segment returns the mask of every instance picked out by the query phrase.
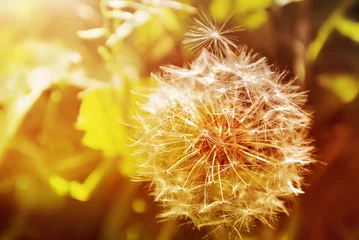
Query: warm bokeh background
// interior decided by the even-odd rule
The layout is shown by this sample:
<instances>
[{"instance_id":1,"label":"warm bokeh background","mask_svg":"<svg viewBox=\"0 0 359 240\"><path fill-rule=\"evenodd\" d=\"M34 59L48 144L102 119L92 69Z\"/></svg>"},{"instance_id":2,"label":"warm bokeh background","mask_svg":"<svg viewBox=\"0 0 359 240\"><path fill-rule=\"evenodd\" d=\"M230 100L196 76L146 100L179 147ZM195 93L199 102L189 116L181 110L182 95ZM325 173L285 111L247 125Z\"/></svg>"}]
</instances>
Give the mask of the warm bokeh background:
<instances>
[{"instance_id":1,"label":"warm bokeh background","mask_svg":"<svg viewBox=\"0 0 359 240\"><path fill-rule=\"evenodd\" d=\"M238 44L249 46L276 66L298 76L298 83L310 93L308 108L314 111L313 137L317 149L316 156L321 162L311 168L312 174L307 175L305 193L292 208L291 217L281 216L276 231L259 225L246 239L301 239L310 240L343 239L354 240L359 238L359 5L356 0L223 0L183 1L179 4L168 0L127 1L71 0L0 0L0 240L140 240L201 239L207 234L181 222L171 221L159 223L156 215L160 210L149 194L145 185L131 182L129 177L134 171L131 149L127 147L131 130L121 123L130 121L130 114L136 111L136 96L130 92L144 92L151 86L150 73L158 71L160 65L169 64L182 65L194 56L180 44L194 14L192 6L207 9L214 17L221 18L233 12L235 22L245 29L238 33Z\"/></svg>"}]
</instances>

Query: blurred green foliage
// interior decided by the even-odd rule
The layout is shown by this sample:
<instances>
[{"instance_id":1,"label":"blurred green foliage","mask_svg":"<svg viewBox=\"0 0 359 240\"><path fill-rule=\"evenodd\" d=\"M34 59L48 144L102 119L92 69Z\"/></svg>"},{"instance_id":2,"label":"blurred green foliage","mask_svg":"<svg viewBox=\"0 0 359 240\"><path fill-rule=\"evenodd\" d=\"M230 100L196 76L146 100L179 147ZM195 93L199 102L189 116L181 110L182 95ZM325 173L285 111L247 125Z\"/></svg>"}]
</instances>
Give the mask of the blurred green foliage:
<instances>
[{"instance_id":1,"label":"blurred green foliage","mask_svg":"<svg viewBox=\"0 0 359 240\"><path fill-rule=\"evenodd\" d=\"M82 102L80 109L77 125L78 129L85 131L83 142L86 145L92 148L102 150L105 156L111 157L122 154L128 154L127 147L128 144L126 138L126 129L124 124L123 113L124 109L118 106L125 106L124 102L119 101L124 94L122 89L118 90L110 87L103 87L105 88L88 89L80 94Z\"/></svg>"}]
</instances>

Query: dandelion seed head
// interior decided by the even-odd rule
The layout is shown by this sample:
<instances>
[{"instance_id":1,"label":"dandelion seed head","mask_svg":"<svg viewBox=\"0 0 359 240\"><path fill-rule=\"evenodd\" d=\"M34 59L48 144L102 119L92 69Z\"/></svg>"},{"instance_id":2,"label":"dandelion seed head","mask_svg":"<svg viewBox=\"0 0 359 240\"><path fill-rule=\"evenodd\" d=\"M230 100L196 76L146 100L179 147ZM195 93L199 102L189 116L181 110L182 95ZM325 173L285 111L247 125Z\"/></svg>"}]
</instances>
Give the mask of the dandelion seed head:
<instances>
[{"instance_id":1,"label":"dandelion seed head","mask_svg":"<svg viewBox=\"0 0 359 240\"><path fill-rule=\"evenodd\" d=\"M137 131L138 135L136 142L138 149L137 153L145 157L140 158L137 170L137 179L151 182L155 200L161 203L163 207L162 218L182 218L190 221L199 228L206 227L223 230L240 237L241 232L251 230L258 221L273 227L279 213L289 214L285 203L295 196L303 193L302 186L302 176L308 165L314 161L311 153L314 149L308 136L311 122L311 115L305 110L306 96L293 81L285 82L283 73L273 71L264 58L258 59L249 51L244 48L238 49L236 55L225 54L223 49L210 52L205 47L198 56L189 66L182 68L171 66L162 68L162 73L155 76L158 86L142 106L143 113L136 117L139 124ZM211 29L211 25L201 26Z\"/></svg>"},{"instance_id":2,"label":"dandelion seed head","mask_svg":"<svg viewBox=\"0 0 359 240\"><path fill-rule=\"evenodd\" d=\"M239 31L240 27L233 24L230 17L223 21L215 21L209 16L204 13L204 11L199 11L198 16L194 21L194 24L186 34L186 39L182 42L194 53L200 53L203 48L210 52L211 52L220 57L225 57L229 55L231 49L235 49L237 47L235 43L236 38L233 34Z\"/></svg>"}]
</instances>

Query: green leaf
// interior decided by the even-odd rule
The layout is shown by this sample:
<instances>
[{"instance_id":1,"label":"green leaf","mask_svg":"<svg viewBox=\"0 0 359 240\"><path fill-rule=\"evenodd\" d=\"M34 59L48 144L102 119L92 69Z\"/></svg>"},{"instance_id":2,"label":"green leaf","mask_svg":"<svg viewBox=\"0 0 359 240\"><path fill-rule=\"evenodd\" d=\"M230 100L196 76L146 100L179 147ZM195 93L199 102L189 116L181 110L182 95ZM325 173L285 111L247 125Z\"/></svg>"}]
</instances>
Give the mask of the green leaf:
<instances>
[{"instance_id":1,"label":"green leaf","mask_svg":"<svg viewBox=\"0 0 359 240\"><path fill-rule=\"evenodd\" d=\"M266 10L262 9L249 14L244 18L242 23L245 28L251 30L255 30L259 28L263 25L268 22L268 14Z\"/></svg>"},{"instance_id":2,"label":"green leaf","mask_svg":"<svg viewBox=\"0 0 359 240\"><path fill-rule=\"evenodd\" d=\"M84 202L89 200L93 192L100 183L104 176L108 170L111 163L112 159L105 159L103 163L90 174L83 183L76 181L67 180L57 175L53 175L49 176L48 180L50 185L55 192L60 196L70 196L75 199Z\"/></svg>"},{"instance_id":3,"label":"green leaf","mask_svg":"<svg viewBox=\"0 0 359 240\"><path fill-rule=\"evenodd\" d=\"M147 12L142 10L137 10L130 19L122 23L117 29L115 33L111 35L109 39L107 40L106 45L112 47L129 36L133 31L133 30L149 21L151 19L151 15Z\"/></svg>"},{"instance_id":4,"label":"green leaf","mask_svg":"<svg viewBox=\"0 0 359 240\"><path fill-rule=\"evenodd\" d=\"M172 38L168 36L163 36L158 42L151 50L151 55L153 59L154 60L158 60L162 58L171 52L175 45Z\"/></svg>"},{"instance_id":5,"label":"green leaf","mask_svg":"<svg viewBox=\"0 0 359 240\"><path fill-rule=\"evenodd\" d=\"M103 151L106 156L117 156L127 152L126 133L126 128L123 123L124 119L124 114L125 102L123 102L124 96L124 91L121 89L116 89L110 86L90 89L81 92L80 97L82 100L77 125L78 129L85 131L83 142L86 146Z\"/></svg>"},{"instance_id":6,"label":"green leaf","mask_svg":"<svg viewBox=\"0 0 359 240\"><path fill-rule=\"evenodd\" d=\"M247 29L251 30L255 30L261 27L266 23L268 22L268 14L266 9L272 6L272 2L273 4L272 0L237 0L236 3L236 7L237 11L241 14L241 24Z\"/></svg>"},{"instance_id":7,"label":"green leaf","mask_svg":"<svg viewBox=\"0 0 359 240\"><path fill-rule=\"evenodd\" d=\"M278 6L282 7L288 4L295 2L300 2L304 0L275 0L275 2Z\"/></svg>"},{"instance_id":8,"label":"green leaf","mask_svg":"<svg viewBox=\"0 0 359 240\"><path fill-rule=\"evenodd\" d=\"M107 30L103 28L94 28L94 29L78 31L77 34L78 37L84 39L94 39L101 38L107 35Z\"/></svg>"},{"instance_id":9,"label":"green leaf","mask_svg":"<svg viewBox=\"0 0 359 240\"><path fill-rule=\"evenodd\" d=\"M272 0L237 0L236 3L236 9L237 9L239 13L246 14L254 11L263 10L266 8L270 7L272 4Z\"/></svg>"},{"instance_id":10,"label":"green leaf","mask_svg":"<svg viewBox=\"0 0 359 240\"><path fill-rule=\"evenodd\" d=\"M324 75L320 76L320 84L331 91L344 103L349 103L355 99L359 92L359 80L358 78L348 74L337 74L333 75Z\"/></svg>"},{"instance_id":11,"label":"green leaf","mask_svg":"<svg viewBox=\"0 0 359 240\"><path fill-rule=\"evenodd\" d=\"M226 17L231 14L232 8L232 1L230 0L212 0L212 1L209 7L210 12L212 17L220 19L224 19Z\"/></svg>"},{"instance_id":12,"label":"green leaf","mask_svg":"<svg viewBox=\"0 0 359 240\"><path fill-rule=\"evenodd\" d=\"M179 21L179 20L175 12L172 10L168 8L162 8L156 13L159 15L159 19L158 19L163 25L164 26L160 26L165 28L168 30L172 33L177 35L180 34L181 27Z\"/></svg>"},{"instance_id":13,"label":"green leaf","mask_svg":"<svg viewBox=\"0 0 359 240\"><path fill-rule=\"evenodd\" d=\"M316 37L312 43L308 46L307 55L307 59L311 62L315 62L320 52L327 40L334 30L338 27L337 24L341 22L344 18L343 16L347 9L352 5L354 1L352 0L346 0L341 3L322 25L319 30ZM343 28L343 26L340 27Z\"/></svg>"},{"instance_id":14,"label":"green leaf","mask_svg":"<svg viewBox=\"0 0 359 240\"><path fill-rule=\"evenodd\" d=\"M36 101L41 95L52 83L50 76L47 75L46 69L42 68L37 68L30 74L27 82L27 86L28 92L24 92L23 94L15 96L11 99L7 100L4 104L3 111L0 110L0 130L1 134L0 143L0 165L1 163L2 157L11 139L15 135L23 120L32 107ZM26 86L23 88L26 89Z\"/></svg>"},{"instance_id":15,"label":"green leaf","mask_svg":"<svg viewBox=\"0 0 359 240\"><path fill-rule=\"evenodd\" d=\"M51 175L49 178L49 183L53 189L57 194L61 196L65 196L68 194L69 190L69 182L66 180L56 175Z\"/></svg>"},{"instance_id":16,"label":"green leaf","mask_svg":"<svg viewBox=\"0 0 359 240\"><path fill-rule=\"evenodd\" d=\"M358 42L359 44L359 23L354 21L349 20L344 18L342 18L336 23L337 29L338 31L345 36L350 38L354 41Z\"/></svg>"}]
</instances>

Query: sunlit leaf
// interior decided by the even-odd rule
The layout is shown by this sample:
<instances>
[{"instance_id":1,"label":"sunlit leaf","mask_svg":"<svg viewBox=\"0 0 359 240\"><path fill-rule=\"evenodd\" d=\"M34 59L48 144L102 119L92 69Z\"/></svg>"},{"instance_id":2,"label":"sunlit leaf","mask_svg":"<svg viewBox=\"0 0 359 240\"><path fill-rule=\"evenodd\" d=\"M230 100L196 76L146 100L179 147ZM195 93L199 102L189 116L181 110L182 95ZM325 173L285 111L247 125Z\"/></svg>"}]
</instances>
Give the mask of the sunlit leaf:
<instances>
[{"instance_id":1,"label":"sunlit leaf","mask_svg":"<svg viewBox=\"0 0 359 240\"><path fill-rule=\"evenodd\" d=\"M333 75L321 75L319 78L320 84L331 91L344 103L349 103L355 99L359 92L359 78L351 75L345 74L337 74Z\"/></svg>"},{"instance_id":2,"label":"sunlit leaf","mask_svg":"<svg viewBox=\"0 0 359 240\"><path fill-rule=\"evenodd\" d=\"M56 175L53 175L49 177L49 183L52 187L53 189L58 195L63 196L67 195L69 191L69 182L62 178Z\"/></svg>"},{"instance_id":3,"label":"sunlit leaf","mask_svg":"<svg viewBox=\"0 0 359 240\"><path fill-rule=\"evenodd\" d=\"M3 10L10 13L11 15L15 15L17 19L25 21L30 19L33 17L32 14L36 8L37 3L36 1L18 0L11 0L13 1L9 1L5 2L8 4L2 4L2 9L0 11Z\"/></svg>"},{"instance_id":4,"label":"sunlit leaf","mask_svg":"<svg viewBox=\"0 0 359 240\"><path fill-rule=\"evenodd\" d=\"M121 89L116 89L109 86L108 87L96 88L86 90L80 94L82 102L78 119L77 128L86 132L82 142L89 147L103 151L106 156L113 156L120 155L126 151L127 151L126 142L126 129L123 123L124 119L124 110L127 104L123 101L124 97L124 91Z\"/></svg>"},{"instance_id":5,"label":"sunlit leaf","mask_svg":"<svg viewBox=\"0 0 359 240\"><path fill-rule=\"evenodd\" d=\"M341 18L341 19L337 21L336 25L339 32L345 36L350 38L354 41L358 42L359 44L359 22L352 21L345 18Z\"/></svg>"},{"instance_id":6,"label":"sunlit leaf","mask_svg":"<svg viewBox=\"0 0 359 240\"><path fill-rule=\"evenodd\" d=\"M166 37L164 37L160 40L158 42L152 49L152 56L154 60L160 59L170 52L174 47L174 43L172 38L168 36Z\"/></svg>"},{"instance_id":7,"label":"sunlit leaf","mask_svg":"<svg viewBox=\"0 0 359 240\"><path fill-rule=\"evenodd\" d=\"M237 0L236 3L236 8L238 12L243 14L248 13L253 11L262 10L271 6L272 2L272 0Z\"/></svg>"},{"instance_id":8,"label":"sunlit leaf","mask_svg":"<svg viewBox=\"0 0 359 240\"><path fill-rule=\"evenodd\" d=\"M275 3L280 6L284 6L291 3L296 2L300 2L304 0L275 0Z\"/></svg>"},{"instance_id":9,"label":"sunlit leaf","mask_svg":"<svg viewBox=\"0 0 359 240\"><path fill-rule=\"evenodd\" d=\"M268 19L268 13L266 12L267 11L262 9L262 10L255 11L255 12L248 15L243 19L242 23L245 28L250 30L254 30L259 28L266 23L267 23Z\"/></svg>"},{"instance_id":10,"label":"sunlit leaf","mask_svg":"<svg viewBox=\"0 0 359 240\"><path fill-rule=\"evenodd\" d=\"M130 35L136 27L140 26L147 22L150 18L151 16L148 12L141 10L137 10L130 19L122 23L117 29L115 33L110 36L106 43L109 46L114 46L117 42L121 41Z\"/></svg>"},{"instance_id":11,"label":"sunlit leaf","mask_svg":"<svg viewBox=\"0 0 359 240\"><path fill-rule=\"evenodd\" d=\"M16 40L15 35L9 31L1 30L0 28L0 33L2 37L0 40L0 53L2 57L0 59L0 77L4 76L4 78L13 78L13 82L15 77L20 77L26 78L27 72L32 70L33 68L41 66L57 65L65 59L69 59L69 55L73 55L73 52L66 49L60 44L33 40L21 41Z\"/></svg>"},{"instance_id":12,"label":"sunlit leaf","mask_svg":"<svg viewBox=\"0 0 359 240\"><path fill-rule=\"evenodd\" d=\"M159 16L159 21L161 21L163 27L168 30L172 33L179 34L181 29L180 24L178 18L175 13L175 12L170 9L166 8L161 8L159 12L157 13Z\"/></svg>"},{"instance_id":13,"label":"sunlit leaf","mask_svg":"<svg viewBox=\"0 0 359 240\"><path fill-rule=\"evenodd\" d=\"M4 71L5 77L0 79L3 88L0 88L0 102L1 106L0 113L0 131L2 135L0 139L0 162L9 142L16 133L24 118L41 95L47 89L53 84L61 82L65 76L70 75L69 66L73 63L81 60L81 56L77 53L69 51L56 44L52 44L33 41L28 41L20 44L20 49L17 57L17 54L8 60L13 63L9 68ZM84 83L83 78L79 75L74 76L74 82ZM68 79L63 81L69 83L72 81Z\"/></svg>"},{"instance_id":14,"label":"sunlit leaf","mask_svg":"<svg viewBox=\"0 0 359 240\"><path fill-rule=\"evenodd\" d=\"M196 13L196 8L193 7L189 5L187 5L187 1L182 1L170 0L166 0L168 1L164 1L160 4L164 6L164 7L168 7L171 8L175 10L182 10L192 14Z\"/></svg>"},{"instance_id":15,"label":"sunlit leaf","mask_svg":"<svg viewBox=\"0 0 359 240\"><path fill-rule=\"evenodd\" d=\"M120 9L125 7L129 7L131 4L131 2L129 1L115 0L112 0L108 1L102 1L108 6L113 8L117 8Z\"/></svg>"},{"instance_id":16,"label":"sunlit leaf","mask_svg":"<svg viewBox=\"0 0 359 240\"><path fill-rule=\"evenodd\" d=\"M128 20L132 18L133 14L129 12L122 11L116 10L112 10L114 11L107 11L104 15L105 18L113 18L121 20Z\"/></svg>"},{"instance_id":17,"label":"sunlit leaf","mask_svg":"<svg viewBox=\"0 0 359 240\"><path fill-rule=\"evenodd\" d=\"M81 4L78 8L77 13L80 17L86 20L95 19L93 18L98 18L99 16L95 9L90 6L86 4Z\"/></svg>"},{"instance_id":18,"label":"sunlit leaf","mask_svg":"<svg viewBox=\"0 0 359 240\"><path fill-rule=\"evenodd\" d=\"M174 47L174 35L180 34L181 28L177 17L172 10L165 8L159 8L153 18L149 21L140 27L135 31L133 44L138 52L150 53L149 57L154 60L160 59L170 52Z\"/></svg>"},{"instance_id":19,"label":"sunlit leaf","mask_svg":"<svg viewBox=\"0 0 359 240\"><path fill-rule=\"evenodd\" d=\"M353 0L346 0L341 3L339 7L335 9L335 10L322 25L320 28L318 33L316 37L309 46L307 52L307 57L310 62L312 62L316 60L320 52L328 38L331 34L336 28L337 27L337 23L340 22L343 17L344 12L350 7L353 2Z\"/></svg>"},{"instance_id":20,"label":"sunlit leaf","mask_svg":"<svg viewBox=\"0 0 359 240\"><path fill-rule=\"evenodd\" d=\"M33 211L40 208L45 211L53 209L61 204L61 196L48 191L50 189L42 184L34 178L26 175L16 177L15 187L16 193L15 191L16 202L18 206L19 211Z\"/></svg>"},{"instance_id":21,"label":"sunlit leaf","mask_svg":"<svg viewBox=\"0 0 359 240\"><path fill-rule=\"evenodd\" d=\"M232 2L234 1L228 0L212 0L212 1L209 7L210 12L213 17L216 18L222 19L226 17L230 14L231 14L232 8Z\"/></svg>"},{"instance_id":22,"label":"sunlit leaf","mask_svg":"<svg viewBox=\"0 0 359 240\"><path fill-rule=\"evenodd\" d=\"M135 172L135 167L133 159L128 155L127 156L123 156L119 162L118 160L118 171L124 176L133 176Z\"/></svg>"},{"instance_id":23,"label":"sunlit leaf","mask_svg":"<svg viewBox=\"0 0 359 240\"><path fill-rule=\"evenodd\" d=\"M14 98L10 101L4 106L4 110L0 112L1 117L0 118L0 131L2 135L0 139L0 164L1 162L2 156L10 140L16 133L22 121L33 105L43 92L46 89L50 86L52 82L48 75L43 71L36 69L33 71L34 75L30 74L28 84L29 89L28 93L22 94ZM36 77L36 81L34 81Z\"/></svg>"},{"instance_id":24,"label":"sunlit leaf","mask_svg":"<svg viewBox=\"0 0 359 240\"><path fill-rule=\"evenodd\" d=\"M94 171L93 170L89 176L82 182L75 181L66 179L57 175L53 174L48 177L48 181L50 185L57 194L61 196L69 196L77 200L82 201L88 201L92 195L93 191L97 188L108 172L112 171L114 163L115 158L104 158Z\"/></svg>"},{"instance_id":25,"label":"sunlit leaf","mask_svg":"<svg viewBox=\"0 0 359 240\"><path fill-rule=\"evenodd\" d=\"M84 182L82 183L75 181L70 181L56 175L51 175L48 180L50 185L57 194L61 196L70 196L75 199L81 201L88 201L92 193L98 185L103 177L109 164L105 161L109 159L104 159L104 162L88 176Z\"/></svg>"},{"instance_id":26,"label":"sunlit leaf","mask_svg":"<svg viewBox=\"0 0 359 240\"><path fill-rule=\"evenodd\" d=\"M128 101L127 106L130 111L129 111L132 116L138 114L139 110L140 103L144 101L147 98L143 96L145 96L148 94L156 87L157 83L154 79L149 77L150 78L142 79L132 86L132 90L129 97L130 101ZM125 176L133 176L135 169L133 158L130 154L127 154L122 156L120 161L118 161L118 168L119 172ZM129 118L127 122L131 125L139 124L133 118ZM127 134L130 136L132 133ZM129 149L130 151L135 149Z\"/></svg>"},{"instance_id":27,"label":"sunlit leaf","mask_svg":"<svg viewBox=\"0 0 359 240\"><path fill-rule=\"evenodd\" d=\"M85 39L94 39L103 37L107 34L107 30L104 28L94 28L94 29L78 31L77 33L78 37Z\"/></svg>"},{"instance_id":28,"label":"sunlit leaf","mask_svg":"<svg viewBox=\"0 0 359 240\"><path fill-rule=\"evenodd\" d=\"M86 201L89 199L90 193L89 189L84 185L83 185L80 183L73 181L71 181L69 187L70 194L73 198L78 200L81 201Z\"/></svg>"},{"instance_id":29,"label":"sunlit leaf","mask_svg":"<svg viewBox=\"0 0 359 240\"><path fill-rule=\"evenodd\" d=\"M140 52L148 51L149 48L154 45L165 35L165 31L164 27L162 23L159 19L153 18L152 19L143 25L139 28L137 30L134 35L133 45L136 46L136 50ZM161 47L163 46L158 46Z\"/></svg>"},{"instance_id":30,"label":"sunlit leaf","mask_svg":"<svg viewBox=\"0 0 359 240\"><path fill-rule=\"evenodd\" d=\"M115 61L113 56L109 50L104 46L99 46L97 49L98 52L100 56L101 56L104 61L105 62L109 65L110 68L114 68L115 66Z\"/></svg>"}]
</instances>

